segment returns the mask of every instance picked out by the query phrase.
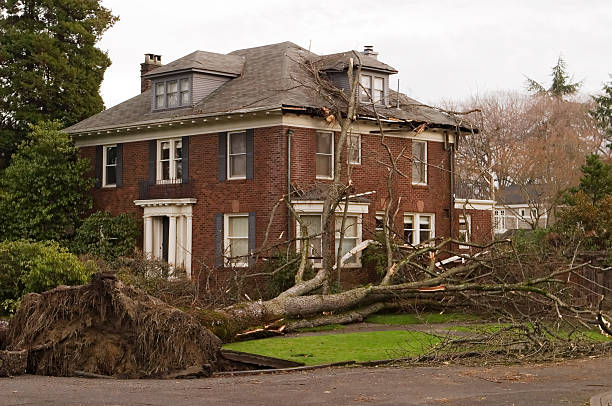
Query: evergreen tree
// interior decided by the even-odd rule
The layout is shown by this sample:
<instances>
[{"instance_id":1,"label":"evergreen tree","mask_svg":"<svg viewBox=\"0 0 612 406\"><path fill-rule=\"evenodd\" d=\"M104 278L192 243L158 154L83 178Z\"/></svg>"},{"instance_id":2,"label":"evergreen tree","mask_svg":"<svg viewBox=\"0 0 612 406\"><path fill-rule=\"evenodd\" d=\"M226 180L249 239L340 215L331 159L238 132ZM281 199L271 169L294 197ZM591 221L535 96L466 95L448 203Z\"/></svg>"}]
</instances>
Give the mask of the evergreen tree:
<instances>
[{"instance_id":1,"label":"evergreen tree","mask_svg":"<svg viewBox=\"0 0 612 406\"><path fill-rule=\"evenodd\" d=\"M595 204L607 196L612 195L612 166L602 162L599 156L595 154L588 156L585 165L581 167L583 174L578 189L581 191Z\"/></svg>"},{"instance_id":2,"label":"evergreen tree","mask_svg":"<svg viewBox=\"0 0 612 406\"><path fill-rule=\"evenodd\" d=\"M0 168L7 166L11 154L25 137L30 125L43 120L59 120L65 126L71 125L102 110L104 106L99 91L105 70L112 64L106 53L94 46L107 29L113 25L117 18L97 0L0 0Z\"/></svg>"},{"instance_id":3,"label":"evergreen tree","mask_svg":"<svg viewBox=\"0 0 612 406\"><path fill-rule=\"evenodd\" d=\"M530 78L526 77L528 91L537 95L548 95L552 97L561 99L565 96L573 95L578 92L582 84L582 81L572 83L567 71L567 67L565 62L560 55L555 66L553 66L551 75L552 77L552 82L550 88L546 89L542 84Z\"/></svg>"},{"instance_id":4,"label":"evergreen tree","mask_svg":"<svg viewBox=\"0 0 612 406\"><path fill-rule=\"evenodd\" d=\"M67 134L60 130L61 126L59 122L42 122L32 127L32 131L13 156L11 164L0 174L0 240L30 239L35 240L66 240L80 224L82 216L92 207L92 199L89 191L93 186L94 180L86 175L91 171L91 165L89 161L80 157L78 151Z\"/></svg>"},{"instance_id":5,"label":"evergreen tree","mask_svg":"<svg viewBox=\"0 0 612 406\"><path fill-rule=\"evenodd\" d=\"M596 120L598 126L604 133L606 145L609 149L612 149L612 81L611 81L603 85L603 94L598 96L593 96L592 98L595 105L594 109L590 112L592 117Z\"/></svg>"}]
</instances>

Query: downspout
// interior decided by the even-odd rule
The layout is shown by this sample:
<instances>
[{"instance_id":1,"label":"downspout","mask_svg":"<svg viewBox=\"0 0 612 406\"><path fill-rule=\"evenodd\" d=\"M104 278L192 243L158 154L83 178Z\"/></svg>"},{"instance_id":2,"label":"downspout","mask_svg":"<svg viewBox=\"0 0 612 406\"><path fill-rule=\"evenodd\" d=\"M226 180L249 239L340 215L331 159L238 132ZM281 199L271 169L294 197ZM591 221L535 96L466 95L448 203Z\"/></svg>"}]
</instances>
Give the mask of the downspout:
<instances>
[{"instance_id":1,"label":"downspout","mask_svg":"<svg viewBox=\"0 0 612 406\"><path fill-rule=\"evenodd\" d=\"M449 143L449 137L448 132L445 132L446 141L449 148L449 166L450 170L449 185L450 189L449 198L450 208L449 213L450 225L449 229L450 233L449 237L454 238L454 205L455 200L454 193L454 149L455 143ZM455 134L455 142L457 136Z\"/></svg>"},{"instance_id":2,"label":"downspout","mask_svg":"<svg viewBox=\"0 0 612 406\"><path fill-rule=\"evenodd\" d=\"M291 203L291 137L295 131L292 129L288 129L286 135L287 133L287 198L290 205ZM287 225L286 231L287 235L286 237L289 242L291 238L291 214L288 208L287 210Z\"/></svg>"}]
</instances>

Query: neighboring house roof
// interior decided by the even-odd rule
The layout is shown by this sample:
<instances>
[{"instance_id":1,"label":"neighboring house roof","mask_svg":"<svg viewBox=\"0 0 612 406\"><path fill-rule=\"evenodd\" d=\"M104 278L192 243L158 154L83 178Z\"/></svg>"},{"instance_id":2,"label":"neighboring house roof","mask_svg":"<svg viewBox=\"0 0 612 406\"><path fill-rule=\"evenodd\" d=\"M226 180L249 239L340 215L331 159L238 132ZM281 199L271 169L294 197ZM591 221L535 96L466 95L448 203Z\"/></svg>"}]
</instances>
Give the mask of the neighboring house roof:
<instances>
[{"instance_id":1,"label":"neighboring house roof","mask_svg":"<svg viewBox=\"0 0 612 406\"><path fill-rule=\"evenodd\" d=\"M142 76L147 77L152 77L171 72L182 71L193 71L214 72L236 76L242 73L245 58L237 55L228 55L202 51L198 50L188 55L178 59L170 63L154 69Z\"/></svg>"},{"instance_id":2,"label":"neighboring house roof","mask_svg":"<svg viewBox=\"0 0 612 406\"><path fill-rule=\"evenodd\" d=\"M287 107L319 108L324 106L321 96L317 92L313 83L311 74L305 66L306 61L324 60L332 68L339 68L342 55L349 55L348 52L324 56L318 56L290 42L281 43L234 51L226 55L198 51L149 72L146 77L167 73L172 69L214 71L240 75L228 81L205 98L186 108L156 111L151 110L152 95L150 89L128 100L84 120L66 129L67 133L77 133L118 128L185 118L247 112ZM434 125L458 128L458 123L452 116L434 108L422 104L400 93L400 109L396 109L397 93L391 91L390 103L392 107L377 106L376 109L381 118L402 121L424 122ZM363 54L362 64L395 73L393 68L373 58ZM370 117L374 115L370 107L363 105L360 113Z\"/></svg>"},{"instance_id":3,"label":"neighboring house roof","mask_svg":"<svg viewBox=\"0 0 612 406\"><path fill-rule=\"evenodd\" d=\"M538 203L544 195L543 187L540 185L512 185L498 191L497 203L502 205L529 204Z\"/></svg>"}]
</instances>

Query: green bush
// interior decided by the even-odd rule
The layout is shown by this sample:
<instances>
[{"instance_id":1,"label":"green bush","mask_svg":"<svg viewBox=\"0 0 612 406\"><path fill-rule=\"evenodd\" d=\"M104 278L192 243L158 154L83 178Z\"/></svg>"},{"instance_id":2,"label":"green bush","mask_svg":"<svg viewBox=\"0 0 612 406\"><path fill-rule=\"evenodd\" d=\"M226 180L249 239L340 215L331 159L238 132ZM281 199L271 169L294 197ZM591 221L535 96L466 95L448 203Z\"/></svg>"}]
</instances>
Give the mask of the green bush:
<instances>
[{"instance_id":1,"label":"green bush","mask_svg":"<svg viewBox=\"0 0 612 406\"><path fill-rule=\"evenodd\" d=\"M295 284L295 276L299 267L300 259L300 254L292 252L288 254L279 252L267 259L262 271L263 273L267 274L266 281L266 297L271 298L275 297L291 287ZM312 279L315 273L309 261L304 273L304 280Z\"/></svg>"},{"instance_id":2,"label":"green bush","mask_svg":"<svg viewBox=\"0 0 612 406\"><path fill-rule=\"evenodd\" d=\"M140 224L130 214L120 214L114 218L109 212L96 212L86 219L83 223L77 230L71 245L72 252L79 254L90 254L101 258L108 262L113 261L122 256L128 255L132 253L141 230Z\"/></svg>"},{"instance_id":3,"label":"green bush","mask_svg":"<svg viewBox=\"0 0 612 406\"><path fill-rule=\"evenodd\" d=\"M20 301L26 293L40 293L60 285L77 285L87 283L96 269L92 262L83 263L75 255L70 253L55 242L31 242L20 240L11 242L7 241L0 243L0 313L13 313L19 305Z\"/></svg>"}]
</instances>

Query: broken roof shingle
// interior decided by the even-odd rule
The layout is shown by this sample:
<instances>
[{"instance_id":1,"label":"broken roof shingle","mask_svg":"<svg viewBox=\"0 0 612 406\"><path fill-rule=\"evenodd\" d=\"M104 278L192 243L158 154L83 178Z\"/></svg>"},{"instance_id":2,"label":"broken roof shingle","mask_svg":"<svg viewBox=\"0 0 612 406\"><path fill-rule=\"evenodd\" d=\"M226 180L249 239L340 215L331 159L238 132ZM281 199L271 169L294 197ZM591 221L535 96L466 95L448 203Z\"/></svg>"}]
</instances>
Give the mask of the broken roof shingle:
<instances>
[{"instance_id":1,"label":"broken roof shingle","mask_svg":"<svg viewBox=\"0 0 612 406\"><path fill-rule=\"evenodd\" d=\"M354 58L354 62L356 67L360 63L362 68L369 68L383 71L391 73L397 73L396 69L370 56L358 51L348 51L334 54L324 55L317 58L317 62L319 63L322 70L328 70L343 71L348 68L350 58ZM357 55L358 59L355 58L355 54Z\"/></svg>"},{"instance_id":2,"label":"broken roof shingle","mask_svg":"<svg viewBox=\"0 0 612 406\"><path fill-rule=\"evenodd\" d=\"M167 64L154 69L144 75L146 77L152 77L172 72L194 70L198 71L215 72L235 76L241 74L245 60L245 58L238 55L228 55L202 51L198 50L188 55Z\"/></svg>"}]
</instances>

